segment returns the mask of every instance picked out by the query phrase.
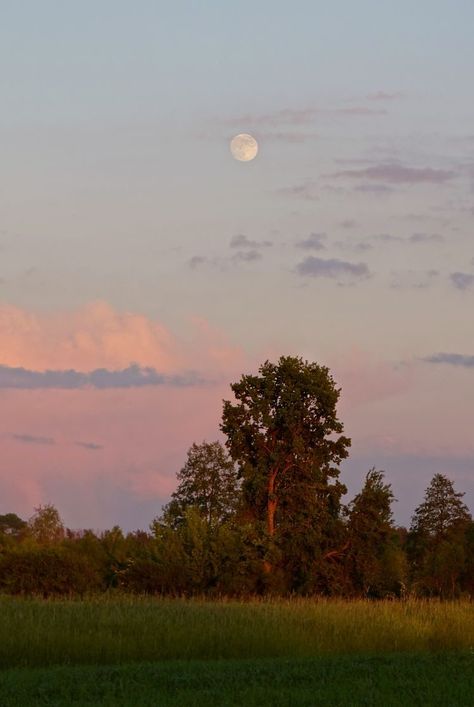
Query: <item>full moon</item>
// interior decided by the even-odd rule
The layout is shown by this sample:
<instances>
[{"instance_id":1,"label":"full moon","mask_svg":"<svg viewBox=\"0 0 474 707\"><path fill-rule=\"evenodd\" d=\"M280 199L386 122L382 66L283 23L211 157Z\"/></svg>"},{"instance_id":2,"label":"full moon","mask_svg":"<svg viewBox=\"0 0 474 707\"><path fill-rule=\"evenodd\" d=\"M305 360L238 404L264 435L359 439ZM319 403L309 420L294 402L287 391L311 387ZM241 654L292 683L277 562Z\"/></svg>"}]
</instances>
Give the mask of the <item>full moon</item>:
<instances>
[{"instance_id":1,"label":"full moon","mask_svg":"<svg viewBox=\"0 0 474 707\"><path fill-rule=\"evenodd\" d=\"M238 134L230 141L230 150L232 155L236 160L245 162L253 160L256 156L258 152L258 144L254 137L248 134Z\"/></svg>"}]
</instances>

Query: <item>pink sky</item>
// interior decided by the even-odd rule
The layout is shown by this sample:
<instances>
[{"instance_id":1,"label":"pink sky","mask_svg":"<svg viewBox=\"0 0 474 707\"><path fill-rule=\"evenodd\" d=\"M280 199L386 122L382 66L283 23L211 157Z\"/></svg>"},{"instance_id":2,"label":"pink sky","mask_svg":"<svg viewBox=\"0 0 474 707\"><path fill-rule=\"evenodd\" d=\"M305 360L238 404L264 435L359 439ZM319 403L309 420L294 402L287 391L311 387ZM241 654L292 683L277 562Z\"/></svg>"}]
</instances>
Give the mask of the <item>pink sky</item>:
<instances>
[{"instance_id":1,"label":"pink sky","mask_svg":"<svg viewBox=\"0 0 474 707\"><path fill-rule=\"evenodd\" d=\"M88 386L77 389L1 389L0 425L3 462L0 475L4 511L14 511L27 518L39 503L53 502L62 511L69 526L105 527L114 523L146 527L175 488L175 476L192 442L218 438L222 398L230 396L229 383L238 379L243 372L255 371L266 357L277 359L270 350L252 358L202 318L191 317L186 345L164 326L141 314L117 311L104 302L94 302L72 312L36 313L9 306L0 306L0 331L3 366L34 371L57 370L86 372L99 368L122 371L131 363L152 367L170 376L193 370L198 374L198 382L101 389ZM356 348L319 363L329 366L343 392L339 409L348 434L353 438L354 458L372 456L374 462L389 455L441 455L462 458L473 454L467 416L457 428L443 431L444 419L435 404L438 396L449 395L449 390L435 389L430 371L412 361L396 366ZM125 520L119 516L127 498L129 506ZM353 487L354 466L346 481ZM367 469L356 469L359 480Z\"/></svg>"}]
</instances>

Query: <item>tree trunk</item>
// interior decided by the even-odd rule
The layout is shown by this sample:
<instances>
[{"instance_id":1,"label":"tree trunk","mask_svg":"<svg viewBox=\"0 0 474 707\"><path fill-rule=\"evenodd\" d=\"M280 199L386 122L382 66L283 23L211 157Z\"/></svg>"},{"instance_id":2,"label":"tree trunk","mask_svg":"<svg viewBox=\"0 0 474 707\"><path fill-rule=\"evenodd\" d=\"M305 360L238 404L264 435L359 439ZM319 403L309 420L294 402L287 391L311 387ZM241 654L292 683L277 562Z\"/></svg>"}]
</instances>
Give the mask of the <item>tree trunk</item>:
<instances>
[{"instance_id":1,"label":"tree trunk","mask_svg":"<svg viewBox=\"0 0 474 707\"><path fill-rule=\"evenodd\" d=\"M270 473L268 481L267 490L267 531L270 537L273 537L275 533L275 514L277 506L278 501L275 494L275 481L277 473L277 470L275 470Z\"/></svg>"},{"instance_id":2,"label":"tree trunk","mask_svg":"<svg viewBox=\"0 0 474 707\"><path fill-rule=\"evenodd\" d=\"M275 495L275 481L277 474L277 470L273 470L269 475L267 489L267 531L270 538L273 538L275 533L275 515L278 503L278 500ZM273 565L268 560L264 560L263 564L264 572L267 574L271 573L273 569Z\"/></svg>"}]
</instances>

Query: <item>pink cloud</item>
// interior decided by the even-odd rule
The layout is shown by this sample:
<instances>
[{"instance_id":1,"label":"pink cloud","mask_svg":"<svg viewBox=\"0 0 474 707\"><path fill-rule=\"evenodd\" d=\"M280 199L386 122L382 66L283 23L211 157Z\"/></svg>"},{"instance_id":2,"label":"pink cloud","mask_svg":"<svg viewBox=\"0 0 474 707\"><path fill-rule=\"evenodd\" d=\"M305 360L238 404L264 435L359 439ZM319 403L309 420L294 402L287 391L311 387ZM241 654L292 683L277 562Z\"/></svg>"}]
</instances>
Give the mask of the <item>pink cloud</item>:
<instances>
[{"instance_id":1,"label":"pink cloud","mask_svg":"<svg viewBox=\"0 0 474 707\"><path fill-rule=\"evenodd\" d=\"M164 326L140 314L125 312L118 312L105 302L93 302L75 311L65 311L57 313L31 312L9 305L0 305L0 337L2 344L0 355L0 365L19 366L35 370L71 368L84 371L101 367L113 369L123 368L134 362L144 366L152 366L163 372L175 371L183 362L176 340Z\"/></svg>"},{"instance_id":2,"label":"pink cloud","mask_svg":"<svg viewBox=\"0 0 474 707\"><path fill-rule=\"evenodd\" d=\"M116 514L120 499L131 506L152 505L156 514L175 488L176 475L192 442L218 438L222 399L229 394L229 383L250 365L242 349L232 344L224 333L199 316L190 318L187 336L179 339L159 323L140 314L116 311L107 303L97 302L71 312L49 313L30 312L8 305L0 306L0 366L23 367L29 370L64 369L91 370L103 367L113 371L128 366L131 361L173 375L192 368L208 381L207 385L131 387L124 389L67 389L0 390L0 445L2 452L0 475L0 495L4 512L13 511L27 518L39 503L54 502L63 512L65 522L74 527L107 527L122 520ZM152 517L133 518L133 524L145 527Z\"/></svg>"},{"instance_id":3,"label":"pink cloud","mask_svg":"<svg viewBox=\"0 0 474 707\"><path fill-rule=\"evenodd\" d=\"M137 313L117 311L107 303L99 301L87 304L77 310L56 312L31 312L8 304L0 305L0 366L19 367L35 371L74 369L87 372L102 368L115 371L125 369L133 363L143 367L152 367L160 373L172 374L191 369L217 375L242 366L245 360L245 355L242 349L231 342L225 333L202 317L194 316L190 318L187 335L180 339L159 322Z\"/></svg>"}]
</instances>

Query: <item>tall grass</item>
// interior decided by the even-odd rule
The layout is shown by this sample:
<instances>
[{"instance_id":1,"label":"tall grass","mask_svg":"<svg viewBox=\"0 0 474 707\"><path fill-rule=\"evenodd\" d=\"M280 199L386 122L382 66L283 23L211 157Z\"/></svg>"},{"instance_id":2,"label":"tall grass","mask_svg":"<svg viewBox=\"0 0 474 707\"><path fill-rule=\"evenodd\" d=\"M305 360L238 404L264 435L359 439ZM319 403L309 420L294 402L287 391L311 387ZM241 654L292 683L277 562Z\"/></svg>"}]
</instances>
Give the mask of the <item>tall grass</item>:
<instances>
[{"instance_id":1,"label":"tall grass","mask_svg":"<svg viewBox=\"0 0 474 707\"><path fill-rule=\"evenodd\" d=\"M0 598L0 663L2 667L68 664L94 664L99 665L129 662L180 659L250 659L272 657L307 657L328 654L372 654L379 653L472 650L474 645L474 612L472 604L419 601L395 602L296 600L287 601L219 602L131 598L66 601L21 600Z\"/></svg>"}]
</instances>

